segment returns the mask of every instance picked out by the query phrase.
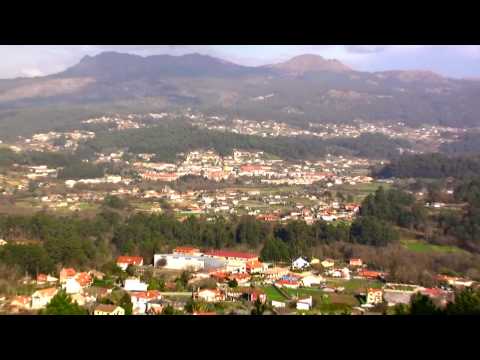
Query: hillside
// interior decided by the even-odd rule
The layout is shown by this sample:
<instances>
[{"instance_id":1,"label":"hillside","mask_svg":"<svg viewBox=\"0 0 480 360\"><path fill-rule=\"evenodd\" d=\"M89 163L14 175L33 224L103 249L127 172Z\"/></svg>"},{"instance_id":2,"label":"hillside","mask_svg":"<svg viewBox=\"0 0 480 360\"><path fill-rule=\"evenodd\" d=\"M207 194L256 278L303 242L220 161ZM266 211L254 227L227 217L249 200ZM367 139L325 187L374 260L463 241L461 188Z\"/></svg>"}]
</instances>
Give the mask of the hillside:
<instances>
[{"instance_id":1,"label":"hillside","mask_svg":"<svg viewBox=\"0 0 480 360\"><path fill-rule=\"evenodd\" d=\"M323 57L315 55L306 54L304 55L297 56L285 62L273 65L266 66L265 68L270 68L275 69L291 74L303 74L309 72L349 72L353 70L339 61L334 59L324 59Z\"/></svg>"},{"instance_id":2,"label":"hillside","mask_svg":"<svg viewBox=\"0 0 480 360\"><path fill-rule=\"evenodd\" d=\"M76 65L60 73L46 77L0 80L0 129L9 129L15 135L15 121L24 121L22 113L55 108L66 114L70 108L86 108L91 113L93 109L119 106L126 110L147 111L178 107L190 107L200 110L259 120L273 119L305 127L308 123L339 122L350 122L356 119L371 121L401 121L411 126L418 126L426 123L462 127L477 126L480 112L480 81L450 79L428 71L391 71L372 73L355 71L336 60L328 60L312 55L302 55L280 64L257 67L243 66L211 57L197 54L178 56L163 55L144 57L113 52L108 52L93 56L87 56ZM268 94L274 95L259 101L254 100Z\"/></svg>"}]
</instances>

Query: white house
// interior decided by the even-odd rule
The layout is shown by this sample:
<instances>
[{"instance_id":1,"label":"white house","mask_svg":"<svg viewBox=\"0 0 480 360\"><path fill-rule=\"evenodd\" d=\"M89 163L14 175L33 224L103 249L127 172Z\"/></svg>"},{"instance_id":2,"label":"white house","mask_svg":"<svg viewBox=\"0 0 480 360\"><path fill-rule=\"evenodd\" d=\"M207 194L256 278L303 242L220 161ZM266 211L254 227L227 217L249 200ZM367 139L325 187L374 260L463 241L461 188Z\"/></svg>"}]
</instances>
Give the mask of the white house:
<instances>
[{"instance_id":1,"label":"white house","mask_svg":"<svg viewBox=\"0 0 480 360\"><path fill-rule=\"evenodd\" d=\"M292 262L292 269L304 269L310 266L309 262L304 259L305 258L300 257L298 258Z\"/></svg>"},{"instance_id":2,"label":"white house","mask_svg":"<svg viewBox=\"0 0 480 360\"><path fill-rule=\"evenodd\" d=\"M302 285L305 287L310 287L314 285L320 285L324 280L322 276L309 275L304 277L301 280Z\"/></svg>"},{"instance_id":3,"label":"white house","mask_svg":"<svg viewBox=\"0 0 480 360\"><path fill-rule=\"evenodd\" d=\"M196 299L202 300L206 302L213 302L220 301L224 300L224 297L222 293L217 289L201 289L203 290L198 290L196 294L195 295Z\"/></svg>"},{"instance_id":4,"label":"white house","mask_svg":"<svg viewBox=\"0 0 480 360\"><path fill-rule=\"evenodd\" d=\"M342 279L343 278L347 280L349 280L351 277L350 270L346 267L341 270L342 275Z\"/></svg>"},{"instance_id":5,"label":"white house","mask_svg":"<svg viewBox=\"0 0 480 360\"><path fill-rule=\"evenodd\" d=\"M310 297L303 299L298 300L296 306L297 310L310 310L313 305L313 299L310 295Z\"/></svg>"},{"instance_id":6,"label":"white house","mask_svg":"<svg viewBox=\"0 0 480 360\"><path fill-rule=\"evenodd\" d=\"M334 267L335 262L334 261L333 259L326 259L322 261L321 264L324 268L330 268Z\"/></svg>"},{"instance_id":7,"label":"white house","mask_svg":"<svg viewBox=\"0 0 480 360\"><path fill-rule=\"evenodd\" d=\"M143 258L139 256L119 256L117 259L116 263L118 267L120 267L124 272L128 267L129 265L136 266L143 266Z\"/></svg>"},{"instance_id":8,"label":"white house","mask_svg":"<svg viewBox=\"0 0 480 360\"><path fill-rule=\"evenodd\" d=\"M227 260L226 267L226 271L232 273L246 273L247 271L247 265L244 261L234 260Z\"/></svg>"},{"instance_id":9,"label":"white house","mask_svg":"<svg viewBox=\"0 0 480 360\"><path fill-rule=\"evenodd\" d=\"M68 278L64 284L63 283L63 288L65 289L67 294L77 294L81 293L83 289L91 285L91 284L93 280L91 276L87 273L85 272L81 272L76 274L73 278Z\"/></svg>"},{"instance_id":10,"label":"white house","mask_svg":"<svg viewBox=\"0 0 480 360\"><path fill-rule=\"evenodd\" d=\"M67 294L77 294L81 292L82 288L79 282L74 278L69 278L71 279L67 279L65 284L64 287L66 291Z\"/></svg>"},{"instance_id":11,"label":"white house","mask_svg":"<svg viewBox=\"0 0 480 360\"><path fill-rule=\"evenodd\" d=\"M142 314L146 313L147 308L147 304L148 304L152 301L160 300L162 297L159 291L153 290L152 291L140 292L131 292L130 294L133 307L133 312L137 314Z\"/></svg>"},{"instance_id":12,"label":"white house","mask_svg":"<svg viewBox=\"0 0 480 360\"><path fill-rule=\"evenodd\" d=\"M141 282L140 279L136 278L126 278L124 286L124 290L129 291L145 292L148 288L148 284Z\"/></svg>"},{"instance_id":13,"label":"white house","mask_svg":"<svg viewBox=\"0 0 480 360\"><path fill-rule=\"evenodd\" d=\"M31 308L34 309L40 309L45 308L55 295L57 294L58 290L57 288L46 288L48 289L43 289L35 291L32 295L31 299L32 303Z\"/></svg>"},{"instance_id":14,"label":"white house","mask_svg":"<svg viewBox=\"0 0 480 360\"><path fill-rule=\"evenodd\" d=\"M87 303L91 303L95 302L96 298L93 296L77 293L72 295L71 296L72 301L77 303L78 305L83 306L87 304Z\"/></svg>"}]
</instances>

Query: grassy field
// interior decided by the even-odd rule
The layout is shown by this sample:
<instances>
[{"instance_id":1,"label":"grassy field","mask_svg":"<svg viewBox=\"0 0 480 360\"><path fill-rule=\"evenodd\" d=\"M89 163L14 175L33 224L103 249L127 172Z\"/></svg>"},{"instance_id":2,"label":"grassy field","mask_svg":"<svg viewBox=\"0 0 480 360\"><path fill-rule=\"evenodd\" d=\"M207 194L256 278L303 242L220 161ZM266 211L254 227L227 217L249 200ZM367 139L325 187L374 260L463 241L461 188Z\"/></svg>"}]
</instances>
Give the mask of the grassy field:
<instances>
[{"instance_id":1,"label":"grassy field","mask_svg":"<svg viewBox=\"0 0 480 360\"><path fill-rule=\"evenodd\" d=\"M267 299L271 301L271 300L278 301L283 301L287 300L274 286L270 285L270 286L263 287L263 289L265 292L267 296Z\"/></svg>"},{"instance_id":2,"label":"grassy field","mask_svg":"<svg viewBox=\"0 0 480 360\"><path fill-rule=\"evenodd\" d=\"M318 288L307 288L289 289L285 288L284 290L292 297L306 297L310 296L314 297L319 296L323 296L324 294L322 290Z\"/></svg>"},{"instance_id":3,"label":"grassy field","mask_svg":"<svg viewBox=\"0 0 480 360\"><path fill-rule=\"evenodd\" d=\"M386 190L390 188L391 184L375 182L371 182L373 183L369 183L352 185L345 184L332 187L332 190L343 193L345 196L352 195L357 203L359 202L365 198L365 197L374 192L382 185Z\"/></svg>"},{"instance_id":4,"label":"grassy field","mask_svg":"<svg viewBox=\"0 0 480 360\"><path fill-rule=\"evenodd\" d=\"M438 252L443 253L451 253L464 252L464 250L454 246L440 245L436 245L427 243L423 241L417 240L412 240L402 239L401 244L407 249L413 252L426 253Z\"/></svg>"},{"instance_id":5,"label":"grassy field","mask_svg":"<svg viewBox=\"0 0 480 360\"><path fill-rule=\"evenodd\" d=\"M384 285L380 281L357 279L344 280L340 279L329 279L326 283L330 286L341 287L345 287L344 294L353 294L359 291L363 291L367 288L380 288Z\"/></svg>"}]
</instances>

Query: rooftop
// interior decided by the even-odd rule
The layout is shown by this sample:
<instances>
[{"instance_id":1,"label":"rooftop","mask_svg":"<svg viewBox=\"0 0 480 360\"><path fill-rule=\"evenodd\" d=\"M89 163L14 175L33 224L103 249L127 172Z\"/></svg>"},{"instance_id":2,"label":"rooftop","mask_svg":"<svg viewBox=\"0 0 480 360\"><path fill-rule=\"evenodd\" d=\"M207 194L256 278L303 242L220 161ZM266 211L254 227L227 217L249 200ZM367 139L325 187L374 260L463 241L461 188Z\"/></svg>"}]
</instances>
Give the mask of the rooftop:
<instances>
[{"instance_id":1,"label":"rooftop","mask_svg":"<svg viewBox=\"0 0 480 360\"><path fill-rule=\"evenodd\" d=\"M234 251L214 250L207 250L209 251L205 251L205 255L212 256L221 257L232 258L253 259L258 258L258 255L250 253L238 252Z\"/></svg>"}]
</instances>

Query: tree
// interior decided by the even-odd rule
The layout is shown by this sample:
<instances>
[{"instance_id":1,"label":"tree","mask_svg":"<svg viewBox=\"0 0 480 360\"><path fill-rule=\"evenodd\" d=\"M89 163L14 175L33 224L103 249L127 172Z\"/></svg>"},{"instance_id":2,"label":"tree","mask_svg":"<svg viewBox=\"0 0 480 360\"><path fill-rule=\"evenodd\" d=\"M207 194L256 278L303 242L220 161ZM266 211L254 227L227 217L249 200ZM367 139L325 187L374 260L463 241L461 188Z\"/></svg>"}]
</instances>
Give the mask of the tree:
<instances>
[{"instance_id":1,"label":"tree","mask_svg":"<svg viewBox=\"0 0 480 360\"><path fill-rule=\"evenodd\" d=\"M185 310L189 313L191 314L196 313L208 312L212 310L212 305L202 301L196 301L192 299L189 299L189 300L185 306Z\"/></svg>"},{"instance_id":2,"label":"tree","mask_svg":"<svg viewBox=\"0 0 480 360\"><path fill-rule=\"evenodd\" d=\"M130 264L129 264L126 269L126 273L130 276L134 276L136 271L135 269L136 269L134 265Z\"/></svg>"},{"instance_id":3,"label":"tree","mask_svg":"<svg viewBox=\"0 0 480 360\"><path fill-rule=\"evenodd\" d=\"M103 205L109 207L113 209L123 209L127 207L129 203L125 200L113 195L108 195L104 198Z\"/></svg>"},{"instance_id":4,"label":"tree","mask_svg":"<svg viewBox=\"0 0 480 360\"><path fill-rule=\"evenodd\" d=\"M391 242L398 241L399 239L399 233L390 224L375 217L369 216L361 216L352 223L350 234L353 241L361 244L377 246L384 246Z\"/></svg>"},{"instance_id":5,"label":"tree","mask_svg":"<svg viewBox=\"0 0 480 360\"><path fill-rule=\"evenodd\" d=\"M251 315L262 315L268 310L268 306L267 304L260 301L261 300L257 298L257 299L254 303L254 307L251 312Z\"/></svg>"},{"instance_id":6,"label":"tree","mask_svg":"<svg viewBox=\"0 0 480 360\"><path fill-rule=\"evenodd\" d=\"M265 261L288 261L290 257L289 254L289 249L283 241L276 238L271 235L265 242L260 254L261 259Z\"/></svg>"},{"instance_id":7,"label":"tree","mask_svg":"<svg viewBox=\"0 0 480 360\"><path fill-rule=\"evenodd\" d=\"M236 279L233 279L228 281L228 286L231 288L236 288L238 287L238 283Z\"/></svg>"},{"instance_id":8,"label":"tree","mask_svg":"<svg viewBox=\"0 0 480 360\"><path fill-rule=\"evenodd\" d=\"M449 315L480 315L480 294L478 290L466 289L456 294L454 302L448 302L446 309L446 313Z\"/></svg>"},{"instance_id":9,"label":"tree","mask_svg":"<svg viewBox=\"0 0 480 360\"><path fill-rule=\"evenodd\" d=\"M125 315L132 315L133 309L133 305L131 301L131 298L129 294L125 292L121 298L117 305L121 307L125 310Z\"/></svg>"},{"instance_id":10,"label":"tree","mask_svg":"<svg viewBox=\"0 0 480 360\"><path fill-rule=\"evenodd\" d=\"M73 302L69 295L67 295L65 291L62 290L55 295L50 302L43 311L40 312L40 314L45 315L87 315L88 311L77 304Z\"/></svg>"},{"instance_id":11,"label":"tree","mask_svg":"<svg viewBox=\"0 0 480 360\"><path fill-rule=\"evenodd\" d=\"M165 289L165 281L162 279L160 279L160 280L154 277L151 277L148 283L148 290L155 290L164 291Z\"/></svg>"},{"instance_id":12,"label":"tree","mask_svg":"<svg viewBox=\"0 0 480 360\"><path fill-rule=\"evenodd\" d=\"M410 303L410 310L409 315L438 315L442 313L442 312L433 302L430 297L422 294L417 293L412 296Z\"/></svg>"},{"instance_id":13,"label":"tree","mask_svg":"<svg viewBox=\"0 0 480 360\"><path fill-rule=\"evenodd\" d=\"M394 314L397 315L409 315L410 310L409 309L408 305L400 303L401 304L397 304L394 308Z\"/></svg>"}]
</instances>

